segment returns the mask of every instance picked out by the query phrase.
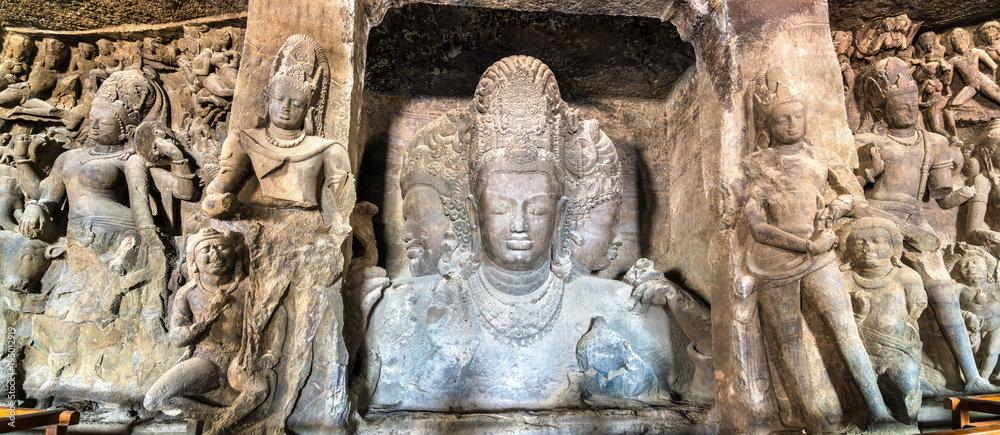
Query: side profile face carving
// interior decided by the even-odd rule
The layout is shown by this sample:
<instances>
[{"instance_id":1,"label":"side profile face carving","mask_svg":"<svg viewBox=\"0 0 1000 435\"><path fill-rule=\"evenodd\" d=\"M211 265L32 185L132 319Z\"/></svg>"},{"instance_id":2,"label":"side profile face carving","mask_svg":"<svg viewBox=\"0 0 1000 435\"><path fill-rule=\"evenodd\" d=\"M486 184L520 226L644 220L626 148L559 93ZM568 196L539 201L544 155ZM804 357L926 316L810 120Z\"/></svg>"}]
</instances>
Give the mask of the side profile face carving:
<instances>
[{"instance_id":1,"label":"side profile face carving","mask_svg":"<svg viewBox=\"0 0 1000 435\"><path fill-rule=\"evenodd\" d=\"M466 148L463 138L468 131L468 112L451 111L424 127L416 134L405 155L400 180L400 185L403 201L403 225L402 238L410 264L410 271L413 276L425 276L459 271L465 259L470 255L468 215L466 211L465 202L468 195L468 184Z\"/></svg>"},{"instance_id":2,"label":"side profile face carving","mask_svg":"<svg viewBox=\"0 0 1000 435\"><path fill-rule=\"evenodd\" d=\"M596 120L583 120L580 124L576 137L571 140L564 151L563 162L567 174L565 181L568 202L566 215L566 231L563 237L563 246L567 248L573 261L574 273L585 275L608 268L617 257L622 241L617 225L620 212L622 180L620 163L614 144L600 128Z\"/></svg>"},{"instance_id":3,"label":"side profile face carving","mask_svg":"<svg viewBox=\"0 0 1000 435\"><path fill-rule=\"evenodd\" d=\"M402 236L406 250L406 254L410 261L410 270L413 276L424 276L438 273L438 263L443 255L445 230L451 225L451 221L445 213L438 192L433 188L427 185L418 185L410 188L404 193L403 208L403 216L404 222Z\"/></svg>"}]
</instances>

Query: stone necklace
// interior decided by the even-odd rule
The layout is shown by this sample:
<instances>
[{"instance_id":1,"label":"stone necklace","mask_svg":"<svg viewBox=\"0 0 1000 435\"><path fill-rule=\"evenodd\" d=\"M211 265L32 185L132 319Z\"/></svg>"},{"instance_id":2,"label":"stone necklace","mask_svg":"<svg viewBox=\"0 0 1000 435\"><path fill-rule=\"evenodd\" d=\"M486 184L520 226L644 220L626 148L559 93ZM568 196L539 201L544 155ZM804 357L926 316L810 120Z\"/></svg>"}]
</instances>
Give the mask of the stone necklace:
<instances>
[{"instance_id":1,"label":"stone necklace","mask_svg":"<svg viewBox=\"0 0 1000 435\"><path fill-rule=\"evenodd\" d=\"M280 148L289 148L294 147L302 143L306 135L304 130L300 131L300 134L296 138L288 140L284 140L273 138L270 132L265 128L265 137L268 142L273 145Z\"/></svg>"},{"instance_id":2,"label":"stone necklace","mask_svg":"<svg viewBox=\"0 0 1000 435\"><path fill-rule=\"evenodd\" d=\"M889 139L895 142L908 147L916 145L919 141L921 137L920 132L915 130L915 132L912 138L908 138L904 139L902 138L898 138L888 133L884 133Z\"/></svg>"},{"instance_id":3,"label":"stone necklace","mask_svg":"<svg viewBox=\"0 0 1000 435\"><path fill-rule=\"evenodd\" d=\"M853 278L856 283L863 288L868 289L884 288L886 286L894 279L897 273L898 269L897 267L893 267L884 275L879 277L869 278L864 277L857 273L852 273Z\"/></svg>"},{"instance_id":4,"label":"stone necklace","mask_svg":"<svg viewBox=\"0 0 1000 435\"><path fill-rule=\"evenodd\" d=\"M550 329L561 308L565 283L554 274L550 273L548 279L536 290L531 293L519 296L505 293L497 289L487 281L481 267L467 282L470 294L478 313L492 335L501 342L521 346L527 346L542 338Z\"/></svg>"}]
</instances>

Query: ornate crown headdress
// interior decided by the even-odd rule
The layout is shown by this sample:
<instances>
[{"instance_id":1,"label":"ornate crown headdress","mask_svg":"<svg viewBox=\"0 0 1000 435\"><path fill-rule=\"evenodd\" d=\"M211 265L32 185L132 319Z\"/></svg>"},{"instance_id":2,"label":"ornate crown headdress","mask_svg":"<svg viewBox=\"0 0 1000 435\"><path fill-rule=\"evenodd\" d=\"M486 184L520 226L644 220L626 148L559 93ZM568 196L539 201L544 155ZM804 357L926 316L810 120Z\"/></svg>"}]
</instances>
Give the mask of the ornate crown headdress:
<instances>
[{"instance_id":1,"label":"ornate crown headdress","mask_svg":"<svg viewBox=\"0 0 1000 435\"><path fill-rule=\"evenodd\" d=\"M556 80L550 69L538 59L526 56L512 56L500 60L485 71L477 87L473 106L476 119L472 132L470 156L470 176L475 179L484 165L498 160L513 164L524 164L541 161L552 163L558 169L561 165L561 152L566 131L565 104L561 98ZM562 170L556 170L554 175L561 184Z\"/></svg>"},{"instance_id":2,"label":"ornate crown headdress","mask_svg":"<svg viewBox=\"0 0 1000 435\"><path fill-rule=\"evenodd\" d=\"M139 70L126 70L113 73L100 85L91 107L111 109L121 124L123 133L130 126L137 126L143 122L166 122L169 112L165 95L163 89L154 81L147 78Z\"/></svg>"},{"instance_id":3,"label":"ornate crown headdress","mask_svg":"<svg viewBox=\"0 0 1000 435\"><path fill-rule=\"evenodd\" d=\"M314 39L305 35L297 34L288 37L277 53L272 66L268 87L276 83L281 82L300 90L310 96L309 104L310 115L307 119L306 134L310 134L322 136L324 128L324 118L330 71L329 63L321 46ZM269 98L269 92L265 92L265 98Z\"/></svg>"},{"instance_id":4,"label":"ornate crown headdress","mask_svg":"<svg viewBox=\"0 0 1000 435\"><path fill-rule=\"evenodd\" d=\"M989 30L996 30L1000 33L1000 22L996 21L988 21L980 26L976 31L977 35L979 35L980 39L985 42L984 36L988 34Z\"/></svg>"},{"instance_id":5,"label":"ornate crown headdress","mask_svg":"<svg viewBox=\"0 0 1000 435\"><path fill-rule=\"evenodd\" d=\"M780 67L772 67L766 73L759 75L755 82L754 99L754 107L757 114L758 122L766 122L772 115L775 108L781 105L795 103L804 103L792 77L788 71Z\"/></svg>"},{"instance_id":6,"label":"ornate crown headdress","mask_svg":"<svg viewBox=\"0 0 1000 435\"><path fill-rule=\"evenodd\" d=\"M567 219L574 228L577 221L587 215L589 211L599 204L615 199L620 200L622 193L622 180L620 160L613 143L600 128L597 120L583 120L579 132L571 138L564 149L563 160L566 171L566 195L569 201L567 212Z\"/></svg>"}]
</instances>

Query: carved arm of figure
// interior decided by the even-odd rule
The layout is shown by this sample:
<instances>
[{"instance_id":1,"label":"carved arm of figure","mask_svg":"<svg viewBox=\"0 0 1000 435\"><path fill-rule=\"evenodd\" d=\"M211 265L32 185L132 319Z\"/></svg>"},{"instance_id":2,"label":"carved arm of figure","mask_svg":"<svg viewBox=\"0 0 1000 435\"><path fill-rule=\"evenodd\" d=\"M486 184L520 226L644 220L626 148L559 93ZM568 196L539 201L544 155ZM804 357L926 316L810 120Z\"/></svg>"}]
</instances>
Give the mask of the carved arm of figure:
<instances>
[{"instance_id":1,"label":"carved arm of figure","mask_svg":"<svg viewBox=\"0 0 1000 435\"><path fill-rule=\"evenodd\" d=\"M711 331L711 312L709 307L685 290L667 279L663 273L655 269L652 261L642 257L626 274L624 280L634 288L627 304L631 311L645 313L651 305L668 307L680 325L685 334L695 345L696 350L706 355L712 356Z\"/></svg>"},{"instance_id":2,"label":"carved arm of figure","mask_svg":"<svg viewBox=\"0 0 1000 435\"><path fill-rule=\"evenodd\" d=\"M904 289L906 297L909 322L913 325L917 324L918 319L928 305L928 297L922 283L919 279L914 279L904 284Z\"/></svg>"},{"instance_id":3,"label":"carved arm of figure","mask_svg":"<svg viewBox=\"0 0 1000 435\"><path fill-rule=\"evenodd\" d=\"M49 176L40 182L39 187L40 194L38 200L26 203L20 222L20 233L29 238L38 238L47 232L48 226L52 224L52 213L59 209L66 197L66 188L62 176L65 154L57 157Z\"/></svg>"},{"instance_id":4,"label":"carved arm of figure","mask_svg":"<svg viewBox=\"0 0 1000 435\"><path fill-rule=\"evenodd\" d=\"M238 213L239 204L235 194L243 187L250 172L251 161L249 157L241 147L238 133L229 135L223 144L220 161L220 173L205 189L206 194L202 206L210 218L226 218L231 217Z\"/></svg>"},{"instance_id":5,"label":"carved arm of figure","mask_svg":"<svg viewBox=\"0 0 1000 435\"><path fill-rule=\"evenodd\" d=\"M867 156L869 159L859 159L859 166L857 170L859 177L865 181L861 184L870 184L875 182L875 178L883 172L885 168L885 164L881 157L880 151L876 143L868 143L859 148L859 156Z\"/></svg>"},{"instance_id":6,"label":"carved arm of figure","mask_svg":"<svg viewBox=\"0 0 1000 435\"><path fill-rule=\"evenodd\" d=\"M18 169L18 181L27 198L30 199L38 199L41 193L40 188L41 177L36 173L31 164L33 160L34 150L47 140L43 135L32 136L29 142L28 135L20 135L14 139L14 147L12 151L13 163Z\"/></svg>"},{"instance_id":7,"label":"carved arm of figure","mask_svg":"<svg viewBox=\"0 0 1000 435\"><path fill-rule=\"evenodd\" d=\"M338 234L340 229L348 226L350 215L353 210L356 200L353 196L355 191L354 178L350 171L351 167L346 149L338 144L333 144L324 155L324 172L326 176L323 186L330 194L333 200L333 204L328 204L321 210L325 221ZM344 197L349 194L353 197Z\"/></svg>"},{"instance_id":8,"label":"carved arm of figure","mask_svg":"<svg viewBox=\"0 0 1000 435\"><path fill-rule=\"evenodd\" d=\"M221 290L212 300L208 308L206 317L197 321L193 320L193 314L187 298L187 292L178 295L169 322L169 331L168 338L171 344L177 347L183 347L195 344L198 338L218 316L229 303L229 299Z\"/></svg>"},{"instance_id":9,"label":"carved arm of figure","mask_svg":"<svg viewBox=\"0 0 1000 435\"><path fill-rule=\"evenodd\" d=\"M189 201L194 199L198 194L198 184L195 178L195 174L190 167L187 159L179 147L170 139L163 137L156 139L154 143L156 152L166 157L170 162L170 171L159 168L151 168L150 171L156 186L162 191L169 190L173 197Z\"/></svg>"},{"instance_id":10,"label":"carved arm of figure","mask_svg":"<svg viewBox=\"0 0 1000 435\"><path fill-rule=\"evenodd\" d=\"M810 253L815 255L824 253L831 250L837 242L837 237L832 230L826 229L815 231L809 239L798 237L768 223L764 216L764 211L756 199L749 199L745 207L745 212L750 228L750 232L756 242L798 252Z\"/></svg>"}]
</instances>

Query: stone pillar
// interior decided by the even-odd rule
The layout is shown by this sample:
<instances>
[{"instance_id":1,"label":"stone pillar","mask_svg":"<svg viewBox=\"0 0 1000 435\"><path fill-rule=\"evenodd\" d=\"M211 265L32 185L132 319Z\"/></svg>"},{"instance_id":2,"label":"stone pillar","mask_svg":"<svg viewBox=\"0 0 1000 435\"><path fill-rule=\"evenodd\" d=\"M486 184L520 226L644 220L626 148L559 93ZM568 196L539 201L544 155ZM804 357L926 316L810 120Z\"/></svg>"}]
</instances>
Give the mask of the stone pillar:
<instances>
[{"instance_id":1,"label":"stone pillar","mask_svg":"<svg viewBox=\"0 0 1000 435\"><path fill-rule=\"evenodd\" d=\"M721 433L768 433L780 424L774 403L772 384L764 356L753 281L745 269L744 254L749 234L738 200L743 187L740 162L755 150L748 131L752 131L747 95L757 74L771 67L783 67L792 73L806 98L808 118L807 140L815 146L835 150L849 161L854 160L853 138L848 128L839 67L832 44L826 3L803 0L745 0L741 1L694 1L667 14L685 39L694 45L697 59L694 81L699 113L694 128L699 130L702 166L704 186L689 194L701 194L711 206L715 229L710 244L710 263L717 272L712 282L713 352L716 384L715 394Z\"/></svg>"},{"instance_id":2,"label":"stone pillar","mask_svg":"<svg viewBox=\"0 0 1000 435\"><path fill-rule=\"evenodd\" d=\"M291 35L302 34L315 39L325 52L331 69L323 135L347 146L351 158L352 172L356 173L361 153L356 140L361 101L365 41L367 37L367 26L357 26L359 16L364 17L356 0L250 0L248 7L247 30L242 60L231 113L230 132L235 134L241 129L257 127L265 109L262 105L263 90L267 84L272 63L283 42ZM286 423L288 428L303 427L345 427L352 409L348 402L347 379L348 354L344 342L344 305L340 294L330 294L312 344L312 357L307 381L295 400L294 408ZM350 259L350 242L345 243L344 265L330 265L346 272ZM335 287L341 289L342 276ZM360 36L362 43L355 43Z\"/></svg>"}]
</instances>

